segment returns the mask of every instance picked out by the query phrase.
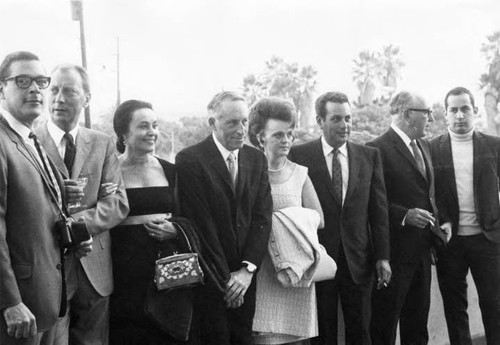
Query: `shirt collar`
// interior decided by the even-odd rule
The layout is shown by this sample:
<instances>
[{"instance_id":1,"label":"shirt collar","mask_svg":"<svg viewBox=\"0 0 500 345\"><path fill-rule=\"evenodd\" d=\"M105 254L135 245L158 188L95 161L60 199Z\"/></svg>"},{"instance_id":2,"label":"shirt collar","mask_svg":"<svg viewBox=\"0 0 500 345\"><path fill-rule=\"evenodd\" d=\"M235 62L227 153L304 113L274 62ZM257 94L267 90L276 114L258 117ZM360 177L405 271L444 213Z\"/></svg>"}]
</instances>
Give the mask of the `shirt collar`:
<instances>
[{"instance_id":1,"label":"shirt collar","mask_svg":"<svg viewBox=\"0 0 500 345\"><path fill-rule=\"evenodd\" d=\"M64 131L56 125L53 121L49 119L47 122L47 129L50 135L58 147L60 145L66 132ZM76 137L78 133L78 125L77 125L69 132L72 136L75 143L76 141Z\"/></svg>"},{"instance_id":2,"label":"shirt collar","mask_svg":"<svg viewBox=\"0 0 500 345\"><path fill-rule=\"evenodd\" d=\"M390 127L399 135L406 145L408 147L410 147L411 140L406 133L405 133L398 127L394 124L391 124Z\"/></svg>"},{"instance_id":3,"label":"shirt collar","mask_svg":"<svg viewBox=\"0 0 500 345\"><path fill-rule=\"evenodd\" d=\"M219 141L216 137L215 135L216 134L212 132L212 136L215 143L225 162L227 159L230 153L233 152L237 160L238 156L239 149L232 151L227 150Z\"/></svg>"},{"instance_id":4,"label":"shirt collar","mask_svg":"<svg viewBox=\"0 0 500 345\"><path fill-rule=\"evenodd\" d=\"M18 120L6 110L3 108L1 108L1 111L5 119L11 128L22 137L25 142L30 142L29 135L32 131L31 128L28 127L24 124Z\"/></svg>"},{"instance_id":5,"label":"shirt collar","mask_svg":"<svg viewBox=\"0 0 500 345\"><path fill-rule=\"evenodd\" d=\"M331 145L329 145L323 135L321 138L322 147L323 151L325 157L329 155L334 149ZM338 148L339 152L343 155L347 157L347 142L346 142Z\"/></svg>"}]
</instances>

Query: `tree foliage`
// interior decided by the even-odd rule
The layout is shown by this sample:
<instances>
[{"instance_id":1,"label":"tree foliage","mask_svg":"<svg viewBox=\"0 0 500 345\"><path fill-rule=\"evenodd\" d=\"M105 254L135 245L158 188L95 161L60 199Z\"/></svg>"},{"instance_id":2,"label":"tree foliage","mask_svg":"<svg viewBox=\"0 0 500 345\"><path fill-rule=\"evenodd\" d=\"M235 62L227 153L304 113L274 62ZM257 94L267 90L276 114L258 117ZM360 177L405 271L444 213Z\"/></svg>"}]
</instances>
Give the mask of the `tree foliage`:
<instances>
[{"instance_id":1,"label":"tree foliage","mask_svg":"<svg viewBox=\"0 0 500 345\"><path fill-rule=\"evenodd\" d=\"M355 82L359 92L358 100L354 103L359 107L367 106L374 103L382 105L388 103L397 87L398 81L401 77L401 70L405 65L399 55L400 51L399 47L391 45L382 47L382 51L378 52L364 50L360 52L357 58L353 60L354 66L352 71L353 75L353 81Z\"/></svg>"},{"instance_id":2,"label":"tree foliage","mask_svg":"<svg viewBox=\"0 0 500 345\"><path fill-rule=\"evenodd\" d=\"M489 132L493 134L500 135L500 114L498 110L498 105L500 101L500 31L498 31L487 37L487 41L482 44L481 51L483 54L487 63L487 72L482 74L480 78L480 84L485 92L485 108L487 116L487 123Z\"/></svg>"},{"instance_id":3,"label":"tree foliage","mask_svg":"<svg viewBox=\"0 0 500 345\"><path fill-rule=\"evenodd\" d=\"M295 62L291 63L287 62L282 58L277 56L272 56L271 59L265 62L265 68L261 73L248 75L243 80L242 92L250 104L252 104L262 98L268 96L276 96L291 100L295 106L299 117L298 121L301 127L306 127L310 124L312 117L312 100L316 85L316 81L317 71L310 65L301 67Z\"/></svg>"}]
</instances>

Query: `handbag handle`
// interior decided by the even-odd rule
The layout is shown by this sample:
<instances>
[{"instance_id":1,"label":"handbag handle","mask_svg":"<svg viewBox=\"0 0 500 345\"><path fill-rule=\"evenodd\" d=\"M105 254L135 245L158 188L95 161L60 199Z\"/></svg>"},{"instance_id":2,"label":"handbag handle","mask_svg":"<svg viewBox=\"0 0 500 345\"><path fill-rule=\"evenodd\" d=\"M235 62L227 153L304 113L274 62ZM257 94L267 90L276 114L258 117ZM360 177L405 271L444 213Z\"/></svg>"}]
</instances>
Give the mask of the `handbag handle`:
<instances>
[{"instance_id":1,"label":"handbag handle","mask_svg":"<svg viewBox=\"0 0 500 345\"><path fill-rule=\"evenodd\" d=\"M172 222L172 223L183 236L187 243L189 252L193 253L193 251L190 242L181 225L175 222Z\"/></svg>"}]
</instances>

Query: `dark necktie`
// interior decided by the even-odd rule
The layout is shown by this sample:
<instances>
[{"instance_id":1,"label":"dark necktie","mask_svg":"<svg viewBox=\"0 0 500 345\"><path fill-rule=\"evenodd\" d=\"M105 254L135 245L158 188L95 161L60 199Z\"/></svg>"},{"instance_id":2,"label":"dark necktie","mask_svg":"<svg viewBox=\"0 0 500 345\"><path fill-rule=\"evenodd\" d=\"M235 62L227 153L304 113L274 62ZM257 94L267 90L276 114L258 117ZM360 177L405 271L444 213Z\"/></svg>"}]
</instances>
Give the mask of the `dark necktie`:
<instances>
[{"instance_id":1,"label":"dark necktie","mask_svg":"<svg viewBox=\"0 0 500 345\"><path fill-rule=\"evenodd\" d=\"M67 132L67 133L64 134L63 138L64 138L66 142L66 146L64 158L64 162L66 167L68 171L68 176L71 180L72 174L72 170L75 158L76 152L76 146L75 146L73 138L71 134Z\"/></svg>"},{"instance_id":2,"label":"dark necktie","mask_svg":"<svg viewBox=\"0 0 500 345\"><path fill-rule=\"evenodd\" d=\"M228 154L227 162L228 168L231 178L232 182L233 190L235 190L237 174L236 167L236 158L234 153L232 152L230 152L229 156Z\"/></svg>"},{"instance_id":3,"label":"dark necktie","mask_svg":"<svg viewBox=\"0 0 500 345\"><path fill-rule=\"evenodd\" d=\"M332 162L332 182L335 196L339 204L342 205L342 170L340 162L338 157L339 151L338 149L334 149L332 153L333 153Z\"/></svg>"},{"instance_id":4,"label":"dark necktie","mask_svg":"<svg viewBox=\"0 0 500 345\"><path fill-rule=\"evenodd\" d=\"M29 138L33 140L35 145L36 150L41 160L44 169L51 182L51 186L56 195L59 207L62 207L62 196L60 188L54 173L52 169L48 158L43 148L38 141L36 136L34 133L30 133Z\"/></svg>"},{"instance_id":5,"label":"dark necktie","mask_svg":"<svg viewBox=\"0 0 500 345\"><path fill-rule=\"evenodd\" d=\"M412 148L413 154L418 168L423 177L426 178L426 170L424 160L421 152L417 145L415 140L410 141L410 145Z\"/></svg>"}]
</instances>

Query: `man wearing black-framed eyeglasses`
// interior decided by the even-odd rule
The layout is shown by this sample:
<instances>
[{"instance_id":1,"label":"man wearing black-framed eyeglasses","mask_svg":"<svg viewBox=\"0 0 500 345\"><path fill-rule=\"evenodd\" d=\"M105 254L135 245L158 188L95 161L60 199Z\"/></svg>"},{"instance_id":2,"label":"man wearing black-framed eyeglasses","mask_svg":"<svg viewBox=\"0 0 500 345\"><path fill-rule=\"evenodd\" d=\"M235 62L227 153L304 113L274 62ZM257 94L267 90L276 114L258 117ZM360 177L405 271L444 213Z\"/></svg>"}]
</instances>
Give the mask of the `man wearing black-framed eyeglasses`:
<instances>
[{"instance_id":1,"label":"man wearing black-framed eyeglasses","mask_svg":"<svg viewBox=\"0 0 500 345\"><path fill-rule=\"evenodd\" d=\"M27 89L31 86L34 81L40 89L46 89L50 84L51 79L50 77L42 76L32 77L28 75L16 75L18 76L7 77L2 81L6 82L10 80L14 80L17 86L22 89Z\"/></svg>"},{"instance_id":2,"label":"man wearing black-framed eyeglasses","mask_svg":"<svg viewBox=\"0 0 500 345\"><path fill-rule=\"evenodd\" d=\"M443 302L449 337L451 345L472 345L467 312L467 276L470 269L477 290L487 344L500 344L500 244L500 205L498 192L500 185L500 139L477 131L474 127L477 110L472 93L467 88L457 87L448 92L445 98L445 107L448 131L431 141L432 157L436 174L436 195L441 221L451 231L452 236L448 247L437 251L438 260L436 266L439 284Z\"/></svg>"},{"instance_id":3,"label":"man wearing black-framed eyeglasses","mask_svg":"<svg viewBox=\"0 0 500 345\"><path fill-rule=\"evenodd\" d=\"M52 344L55 322L65 311L65 284L62 252L59 246L55 226L59 219L67 214L61 207L65 199L62 193L62 179L32 132L33 121L40 116L44 110L45 94L44 90L48 85L45 69L36 55L28 52L16 52L6 56L0 66L0 264L0 341L1 345L22 344Z\"/></svg>"},{"instance_id":4,"label":"man wearing black-framed eyeglasses","mask_svg":"<svg viewBox=\"0 0 500 345\"><path fill-rule=\"evenodd\" d=\"M373 309L371 331L373 345L395 345L396 333L399 322L401 345L413 344L426 345L429 339L427 324L430 305L431 263L430 251L432 245L441 245L447 242L447 234L439 227L437 210L435 199L433 167L428 142L423 139L428 122L432 121L432 115L423 98L408 92L400 92L391 99L390 108L392 123L389 129L380 136L367 144L379 149L382 159L389 209L391 258L391 266L393 270L393 278L387 288L374 291L372 302Z\"/></svg>"}]
</instances>

